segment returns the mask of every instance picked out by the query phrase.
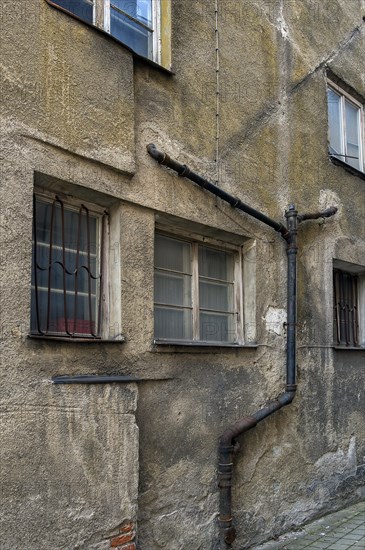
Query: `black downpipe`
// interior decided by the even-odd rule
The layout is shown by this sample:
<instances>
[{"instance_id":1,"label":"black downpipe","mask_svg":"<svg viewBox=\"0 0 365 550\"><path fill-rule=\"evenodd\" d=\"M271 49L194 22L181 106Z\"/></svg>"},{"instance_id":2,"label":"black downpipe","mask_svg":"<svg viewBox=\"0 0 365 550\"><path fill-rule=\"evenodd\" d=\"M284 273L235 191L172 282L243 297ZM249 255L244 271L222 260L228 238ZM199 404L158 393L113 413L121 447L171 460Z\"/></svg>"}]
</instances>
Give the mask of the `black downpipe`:
<instances>
[{"instance_id":1,"label":"black downpipe","mask_svg":"<svg viewBox=\"0 0 365 550\"><path fill-rule=\"evenodd\" d=\"M286 214L288 235L287 239L287 329L287 360L286 383L287 387L296 385L296 325L297 321L296 308L297 282L297 253L298 249L297 244L297 219L298 213L295 209L295 205L290 205Z\"/></svg>"},{"instance_id":2,"label":"black downpipe","mask_svg":"<svg viewBox=\"0 0 365 550\"><path fill-rule=\"evenodd\" d=\"M240 448L236 438L254 427L260 422L280 409L292 402L296 393L296 337L297 315L297 226L303 221L333 216L337 211L337 207L331 207L324 211L299 215L294 205L290 205L285 215L287 222L287 227L272 220L260 212L248 206L198 175L191 171L185 166L172 159L167 155L157 150L151 143L147 148L149 154L156 160L174 170L181 176L191 180L227 202L232 206L243 211L273 228L281 234L287 243L287 324L286 369L286 382L285 391L276 399L254 413L239 420L225 430L220 439L219 448L219 466L220 512L219 516L220 532L220 548L224 550L234 542L236 535L232 517L232 498L231 491L233 471L233 461Z\"/></svg>"},{"instance_id":3,"label":"black downpipe","mask_svg":"<svg viewBox=\"0 0 365 550\"><path fill-rule=\"evenodd\" d=\"M220 513L219 517L220 531L220 546L222 550L233 543L236 537L236 532L233 526L232 511L231 485L233 473L233 461L240 448L236 438L257 425L257 424L283 407L291 403L295 397L296 387L296 270L297 242L297 213L293 204L286 213L287 225L287 299L287 339L286 362L286 390L275 400L270 402L264 407L253 414L242 419L226 429L220 438L219 449L219 468L218 472L220 495Z\"/></svg>"}]
</instances>

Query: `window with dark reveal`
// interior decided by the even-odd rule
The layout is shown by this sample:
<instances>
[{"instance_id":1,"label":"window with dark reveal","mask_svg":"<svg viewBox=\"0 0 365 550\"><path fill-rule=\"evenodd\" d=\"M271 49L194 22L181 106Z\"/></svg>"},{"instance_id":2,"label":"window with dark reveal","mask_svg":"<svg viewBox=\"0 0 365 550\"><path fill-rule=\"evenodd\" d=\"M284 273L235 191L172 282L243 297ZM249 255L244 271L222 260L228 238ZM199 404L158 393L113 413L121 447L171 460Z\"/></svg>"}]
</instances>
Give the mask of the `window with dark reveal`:
<instances>
[{"instance_id":1,"label":"window with dark reveal","mask_svg":"<svg viewBox=\"0 0 365 550\"><path fill-rule=\"evenodd\" d=\"M52 197L34 195L33 249L31 305L31 333L46 336L56 335L66 337L100 338L102 321L103 257L102 251L107 221L107 214L101 210L93 209L81 202L73 201L69 203L56 195Z\"/></svg>"},{"instance_id":2,"label":"window with dark reveal","mask_svg":"<svg viewBox=\"0 0 365 550\"><path fill-rule=\"evenodd\" d=\"M346 346L359 346L359 329L358 306L358 276L353 274L338 270L334 270L333 276L334 288L334 334L335 344Z\"/></svg>"}]
</instances>

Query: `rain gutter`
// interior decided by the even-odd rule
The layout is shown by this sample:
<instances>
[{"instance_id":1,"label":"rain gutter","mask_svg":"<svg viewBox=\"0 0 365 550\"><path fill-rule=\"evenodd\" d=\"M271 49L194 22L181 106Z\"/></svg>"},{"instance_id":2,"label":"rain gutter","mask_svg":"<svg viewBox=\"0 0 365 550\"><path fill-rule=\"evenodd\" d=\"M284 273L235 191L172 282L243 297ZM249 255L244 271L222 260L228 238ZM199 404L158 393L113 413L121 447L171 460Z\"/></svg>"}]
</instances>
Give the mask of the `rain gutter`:
<instances>
[{"instance_id":1,"label":"rain gutter","mask_svg":"<svg viewBox=\"0 0 365 550\"><path fill-rule=\"evenodd\" d=\"M337 212L337 208L333 206L321 212L299 214L292 203L285 214L286 220L286 226L271 219L261 212L247 205L189 169L186 165L181 164L164 153L157 150L154 144L148 144L147 149L148 153L159 163L168 167L177 172L181 177L185 177L223 200L232 206L246 213L278 231L287 243L287 314L286 377L285 391L264 407L230 425L222 434L219 444L219 465L218 474L220 494L220 510L219 514L220 536L220 548L223 550L232 545L236 537L236 531L233 525L232 510L232 498L231 491L233 471L233 461L240 448L237 437L253 428L260 422L293 401L296 393L296 338L297 316L297 232L298 224L304 221L331 217Z\"/></svg>"}]
</instances>

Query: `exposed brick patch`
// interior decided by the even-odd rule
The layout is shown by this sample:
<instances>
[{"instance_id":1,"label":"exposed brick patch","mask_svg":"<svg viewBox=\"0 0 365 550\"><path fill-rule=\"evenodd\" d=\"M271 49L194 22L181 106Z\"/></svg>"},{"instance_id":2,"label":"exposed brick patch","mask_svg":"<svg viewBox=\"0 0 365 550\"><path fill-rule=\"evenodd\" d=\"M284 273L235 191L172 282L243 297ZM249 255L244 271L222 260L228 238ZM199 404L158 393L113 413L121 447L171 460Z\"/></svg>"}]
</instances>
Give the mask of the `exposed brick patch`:
<instances>
[{"instance_id":1,"label":"exposed brick patch","mask_svg":"<svg viewBox=\"0 0 365 550\"><path fill-rule=\"evenodd\" d=\"M136 550L136 546L134 541L135 539L135 535L134 524L129 521L119 527L120 535L115 536L111 539L110 544L111 548L115 550Z\"/></svg>"},{"instance_id":2,"label":"exposed brick patch","mask_svg":"<svg viewBox=\"0 0 365 550\"><path fill-rule=\"evenodd\" d=\"M133 531L134 527L133 523L131 522L129 522L120 527L119 531L122 533L127 533L125 532Z\"/></svg>"}]
</instances>

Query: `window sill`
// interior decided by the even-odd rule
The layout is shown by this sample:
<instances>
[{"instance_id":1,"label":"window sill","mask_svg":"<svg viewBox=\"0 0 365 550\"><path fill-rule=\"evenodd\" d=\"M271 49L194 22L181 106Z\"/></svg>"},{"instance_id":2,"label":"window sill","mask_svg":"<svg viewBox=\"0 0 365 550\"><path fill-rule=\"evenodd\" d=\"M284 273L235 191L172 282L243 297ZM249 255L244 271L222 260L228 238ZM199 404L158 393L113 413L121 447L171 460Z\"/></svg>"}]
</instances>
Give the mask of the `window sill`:
<instances>
[{"instance_id":1,"label":"window sill","mask_svg":"<svg viewBox=\"0 0 365 550\"><path fill-rule=\"evenodd\" d=\"M69 11L56 4L51 0L45 0L50 6L66 14L70 17L103 35L108 39L109 39L123 47L132 53L133 57L137 60L147 64L169 75L174 75L175 73L171 70L150 59L145 57L138 54L127 45L122 42L109 33L97 26L86 21Z\"/></svg>"},{"instance_id":2,"label":"window sill","mask_svg":"<svg viewBox=\"0 0 365 550\"><path fill-rule=\"evenodd\" d=\"M333 349L337 351L365 351L365 347L363 346L356 346L358 347L350 346L342 346L336 345L332 347L334 348Z\"/></svg>"},{"instance_id":3,"label":"window sill","mask_svg":"<svg viewBox=\"0 0 365 550\"><path fill-rule=\"evenodd\" d=\"M224 342L215 342L193 341L169 340L155 339L153 343L157 346L166 346L182 348L231 348L236 349L247 348L256 349L258 346L258 344L244 344Z\"/></svg>"},{"instance_id":4,"label":"window sill","mask_svg":"<svg viewBox=\"0 0 365 550\"><path fill-rule=\"evenodd\" d=\"M175 378L169 377L136 377L129 375L111 375L107 374L101 375L96 375L91 374L87 375L78 375L68 376L66 375L56 376L52 378L52 384L95 384L118 383L132 383L148 381L159 381L172 380Z\"/></svg>"},{"instance_id":5,"label":"window sill","mask_svg":"<svg viewBox=\"0 0 365 550\"><path fill-rule=\"evenodd\" d=\"M71 343L94 344L122 344L125 342L125 338L123 337L116 339L89 338L85 337L78 337L56 336L51 336L32 334L28 334L28 338L30 339L48 341L53 341L64 342L68 344Z\"/></svg>"},{"instance_id":6,"label":"window sill","mask_svg":"<svg viewBox=\"0 0 365 550\"><path fill-rule=\"evenodd\" d=\"M333 164L343 167L345 170L353 175L357 176L364 180L365 180L365 173L351 166L342 160L333 155L330 154L330 159Z\"/></svg>"}]
</instances>

